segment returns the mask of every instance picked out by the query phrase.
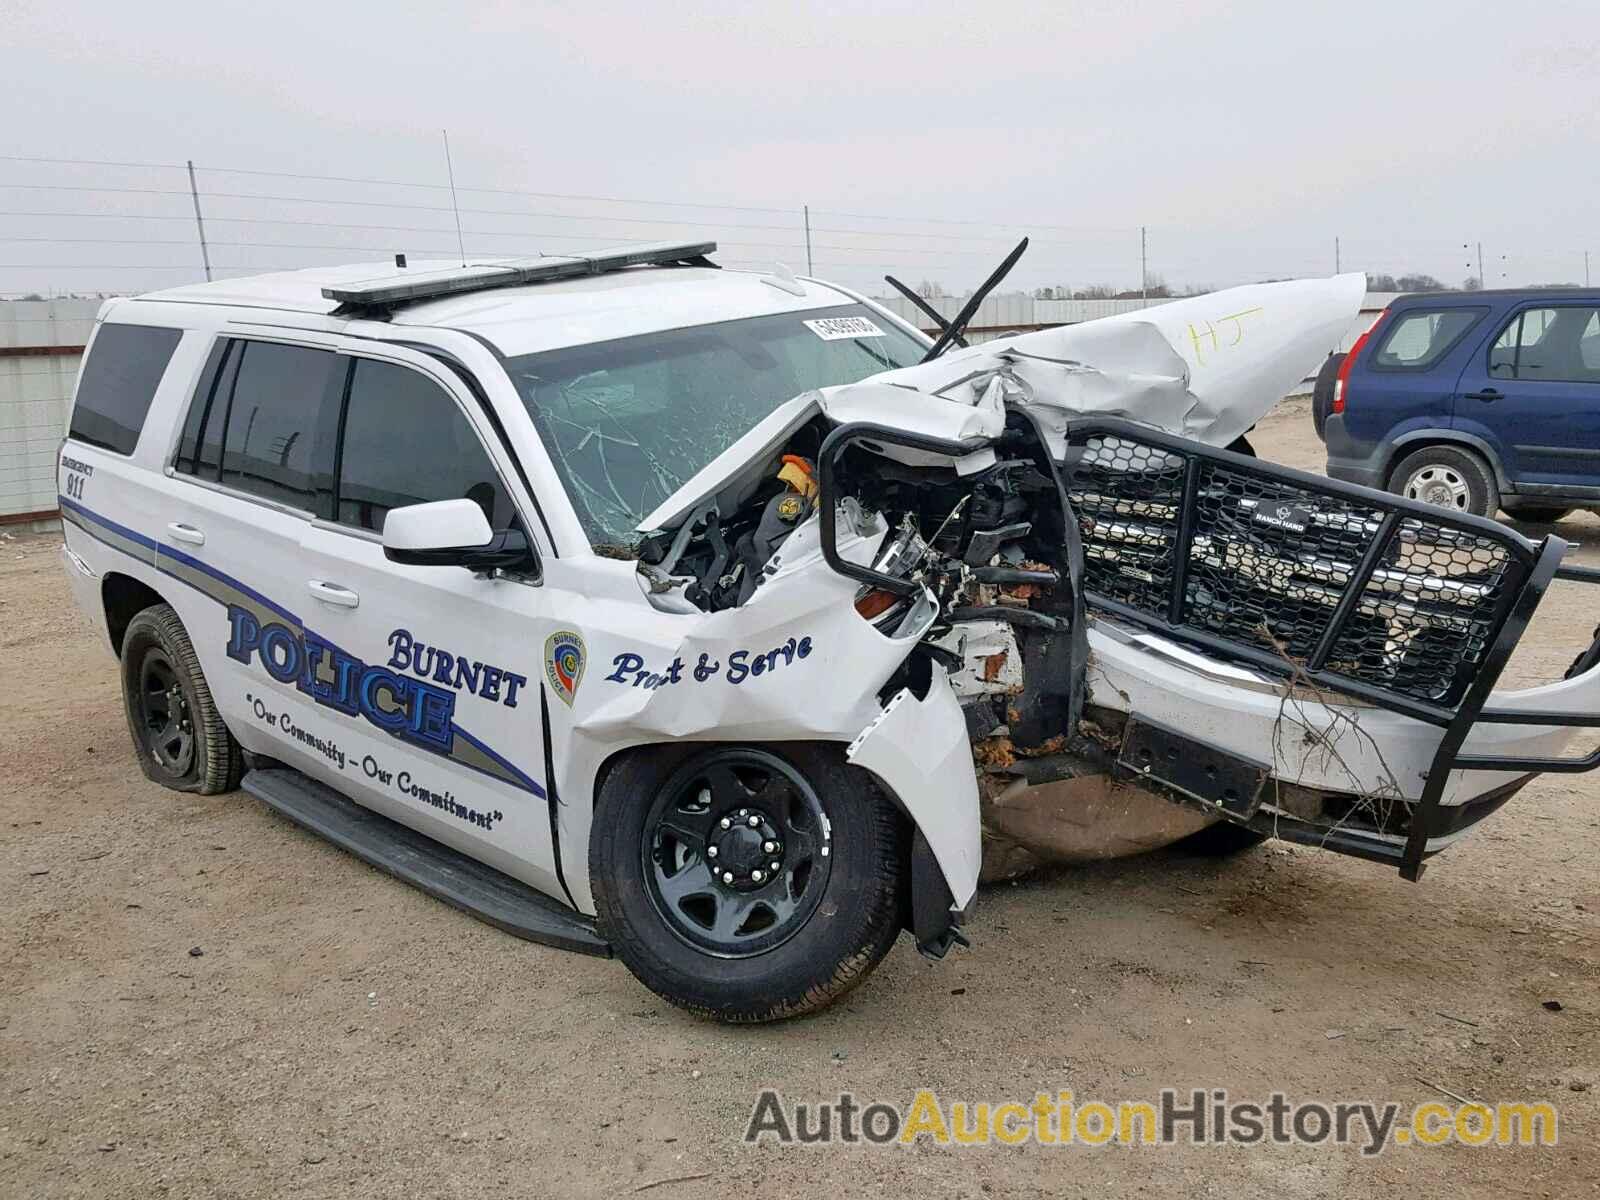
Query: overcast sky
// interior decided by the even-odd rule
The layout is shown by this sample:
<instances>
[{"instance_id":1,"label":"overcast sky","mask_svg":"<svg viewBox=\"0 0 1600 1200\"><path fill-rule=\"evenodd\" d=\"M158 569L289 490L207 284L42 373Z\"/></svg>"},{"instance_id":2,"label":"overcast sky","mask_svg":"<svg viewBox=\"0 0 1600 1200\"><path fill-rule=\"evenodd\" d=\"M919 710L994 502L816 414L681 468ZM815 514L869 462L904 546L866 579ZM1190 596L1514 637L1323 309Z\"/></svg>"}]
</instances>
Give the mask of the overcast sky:
<instances>
[{"instance_id":1,"label":"overcast sky","mask_svg":"<svg viewBox=\"0 0 1600 1200\"><path fill-rule=\"evenodd\" d=\"M724 261L805 265L801 205L811 205L815 273L869 286L887 270L959 291L974 284L1016 235L1036 237L1014 283L1137 286L1140 225L1149 227L1149 272L1179 286L1332 272L1337 235L1345 269L1428 272L1454 284L1470 273L1480 238L1490 284L1582 280L1587 246L1600 273L1600 24L1594 0L1544 0L1536 6L1466 0L995 3L791 4L455 2L195 3L0 0L0 156L197 165L215 263L233 271L447 251L456 244L439 129L449 128L469 254L554 252L596 242L693 236L719 240ZM138 290L200 277L184 171L0 160L0 293L70 287ZM413 188L225 172L223 168L433 184Z\"/></svg>"}]
</instances>

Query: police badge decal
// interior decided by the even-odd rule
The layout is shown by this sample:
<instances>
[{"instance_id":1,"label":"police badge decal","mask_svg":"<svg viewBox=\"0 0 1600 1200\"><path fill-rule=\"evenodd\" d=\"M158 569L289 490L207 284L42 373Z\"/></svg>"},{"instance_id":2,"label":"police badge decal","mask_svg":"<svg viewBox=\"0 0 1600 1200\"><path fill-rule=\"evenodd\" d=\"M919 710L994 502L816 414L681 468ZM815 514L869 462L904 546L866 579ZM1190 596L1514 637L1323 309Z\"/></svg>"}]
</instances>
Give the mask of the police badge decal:
<instances>
[{"instance_id":1,"label":"police badge decal","mask_svg":"<svg viewBox=\"0 0 1600 1200\"><path fill-rule=\"evenodd\" d=\"M574 702L576 691L583 675L586 661L586 650L582 635L572 630L558 630L547 637L544 657L547 677L556 694L570 707Z\"/></svg>"}]
</instances>

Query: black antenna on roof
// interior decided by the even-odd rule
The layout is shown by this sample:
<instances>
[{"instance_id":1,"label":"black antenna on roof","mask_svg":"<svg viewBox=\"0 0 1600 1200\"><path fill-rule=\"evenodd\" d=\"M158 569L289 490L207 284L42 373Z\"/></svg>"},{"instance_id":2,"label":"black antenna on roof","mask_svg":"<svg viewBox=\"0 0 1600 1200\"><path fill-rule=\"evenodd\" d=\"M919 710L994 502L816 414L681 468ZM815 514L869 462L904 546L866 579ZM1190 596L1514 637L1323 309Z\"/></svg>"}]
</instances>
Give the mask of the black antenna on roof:
<instances>
[{"instance_id":1,"label":"black antenna on roof","mask_svg":"<svg viewBox=\"0 0 1600 1200\"><path fill-rule=\"evenodd\" d=\"M464 242L454 179L447 130L441 130L443 141L455 224L458 237L458 248L462 261L461 266L466 267L466 258L464 248Z\"/></svg>"},{"instance_id":2,"label":"black antenna on roof","mask_svg":"<svg viewBox=\"0 0 1600 1200\"><path fill-rule=\"evenodd\" d=\"M939 337L921 361L925 363L937 358L961 335L985 298L1006 277L1028 247L1029 239L1024 237L969 299L949 325L945 326Z\"/></svg>"},{"instance_id":3,"label":"black antenna on roof","mask_svg":"<svg viewBox=\"0 0 1600 1200\"><path fill-rule=\"evenodd\" d=\"M938 330L943 331L949 328L949 323L939 312L912 289L891 275L885 275L884 280L898 291L932 321ZM961 335L957 334L953 339L956 345L965 349L968 344Z\"/></svg>"}]
</instances>

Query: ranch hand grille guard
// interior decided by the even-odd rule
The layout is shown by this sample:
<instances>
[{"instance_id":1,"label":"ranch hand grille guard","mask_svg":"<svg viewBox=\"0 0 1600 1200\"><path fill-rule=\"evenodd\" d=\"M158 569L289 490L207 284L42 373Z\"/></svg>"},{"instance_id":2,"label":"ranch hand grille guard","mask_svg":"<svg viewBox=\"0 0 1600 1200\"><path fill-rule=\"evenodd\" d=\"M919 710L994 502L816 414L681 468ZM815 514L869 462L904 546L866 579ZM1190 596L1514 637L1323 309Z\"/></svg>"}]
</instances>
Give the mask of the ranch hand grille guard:
<instances>
[{"instance_id":1,"label":"ranch hand grille guard","mask_svg":"<svg viewBox=\"0 0 1600 1200\"><path fill-rule=\"evenodd\" d=\"M1433 721L1458 709L1538 560L1540 548L1504 526L1329 481L1116 421L1070 427L1063 474L1085 547L1085 596L1091 605L1285 673L1302 672L1342 690Z\"/></svg>"},{"instance_id":2,"label":"ranch hand grille guard","mask_svg":"<svg viewBox=\"0 0 1600 1200\"><path fill-rule=\"evenodd\" d=\"M1403 846L1343 830L1328 835L1346 853L1395 865L1407 880L1421 878L1430 838L1449 832L1450 820L1440 801L1452 770L1580 773L1600 767L1600 747L1580 757L1507 757L1462 753L1463 744L1476 723L1597 727L1600 715L1485 707L1497 680L1552 579L1600 584L1600 570L1560 565L1567 543L1552 536L1536 544L1495 522L1330 480L1177 438L1122 420L1069 423L1062 472L1085 544L1085 599L1090 606L1288 678L1300 678L1442 727L1443 731ZM1600 663L1599 632L1568 675Z\"/></svg>"}]
</instances>

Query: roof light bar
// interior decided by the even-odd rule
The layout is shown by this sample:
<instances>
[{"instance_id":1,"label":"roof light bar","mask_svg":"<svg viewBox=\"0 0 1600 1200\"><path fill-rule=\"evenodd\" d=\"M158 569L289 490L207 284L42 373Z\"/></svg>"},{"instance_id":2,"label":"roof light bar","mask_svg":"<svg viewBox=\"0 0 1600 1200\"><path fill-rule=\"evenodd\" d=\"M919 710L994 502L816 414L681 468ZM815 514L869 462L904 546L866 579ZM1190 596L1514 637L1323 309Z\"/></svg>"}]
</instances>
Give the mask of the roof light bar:
<instances>
[{"instance_id":1,"label":"roof light bar","mask_svg":"<svg viewBox=\"0 0 1600 1200\"><path fill-rule=\"evenodd\" d=\"M717 249L715 242L639 244L568 256L551 256L501 261L432 271L414 272L322 288L323 297L355 309L382 308L404 303L490 289L602 274L640 265L667 265L700 261Z\"/></svg>"}]
</instances>

